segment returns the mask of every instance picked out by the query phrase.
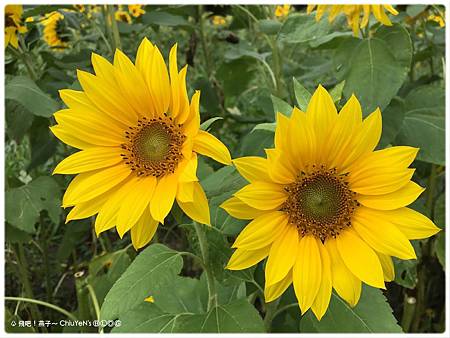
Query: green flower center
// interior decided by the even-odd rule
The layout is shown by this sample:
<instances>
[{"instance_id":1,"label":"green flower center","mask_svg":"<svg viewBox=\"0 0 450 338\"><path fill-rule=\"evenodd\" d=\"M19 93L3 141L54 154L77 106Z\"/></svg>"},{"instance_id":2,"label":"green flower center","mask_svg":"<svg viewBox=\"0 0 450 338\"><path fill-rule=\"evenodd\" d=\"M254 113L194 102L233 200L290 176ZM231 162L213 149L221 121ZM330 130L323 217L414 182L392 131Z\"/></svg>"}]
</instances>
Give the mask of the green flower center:
<instances>
[{"instance_id":1,"label":"green flower center","mask_svg":"<svg viewBox=\"0 0 450 338\"><path fill-rule=\"evenodd\" d=\"M182 132L181 126L174 123L171 117L163 117L148 119L145 117L138 121L137 126L129 128L125 133L126 143L122 144L122 148L125 152L121 155L127 165L139 176L150 176L161 177L174 172L183 156L182 153L182 146L186 137Z\"/></svg>"},{"instance_id":2,"label":"green flower center","mask_svg":"<svg viewBox=\"0 0 450 338\"><path fill-rule=\"evenodd\" d=\"M290 223L296 226L302 236L311 234L323 240L329 237L334 237L345 228L351 225L351 217L358 203L355 199L356 194L349 189L345 175L337 175L335 169L331 170L325 170L322 168L309 174L301 173L297 182L285 187L289 195L281 210L288 212Z\"/></svg>"}]
</instances>

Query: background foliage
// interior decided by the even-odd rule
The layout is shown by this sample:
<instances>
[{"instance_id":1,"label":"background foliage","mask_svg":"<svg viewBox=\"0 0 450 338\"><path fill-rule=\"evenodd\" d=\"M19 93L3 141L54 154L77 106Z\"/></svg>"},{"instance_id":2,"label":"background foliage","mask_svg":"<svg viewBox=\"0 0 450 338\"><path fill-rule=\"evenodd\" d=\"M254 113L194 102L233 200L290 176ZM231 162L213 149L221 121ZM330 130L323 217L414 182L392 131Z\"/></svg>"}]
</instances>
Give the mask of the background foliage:
<instances>
[{"instance_id":1,"label":"background foliage","mask_svg":"<svg viewBox=\"0 0 450 338\"><path fill-rule=\"evenodd\" d=\"M360 38L353 37L342 15L331 25L325 18L317 23L313 14L307 16L305 6L295 5L287 17L275 17L275 6L144 6L146 13L128 23L117 22L118 36L106 19L115 9L99 7L95 12L86 5L83 11L74 11L72 6L25 6L24 15L35 19L26 23L29 32L20 36L19 50L8 47L5 52L6 87L5 178L6 191L5 286L7 295L5 326L8 332L26 331L43 332L97 332L98 328L60 326L22 328L11 326L11 320L120 319L123 326L112 328L115 332L443 332L445 319L444 303L445 231L427 240L413 241L419 259L395 262L396 278L384 291L364 287L359 305L352 309L334 293L329 310L320 323L309 313L301 317L292 288L288 289L278 303L264 304L262 266L238 272L223 270L231 253L230 244L246 222L234 219L218 206L245 183L232 167L219 168L216 163L200 159L198 174L209 199L213 228L196 229L176 206L165 225L159 227L152 244L137 253L131 248L128 234L122 239L112 230L96 238L91 219L64 223L66 211L60 208L62 193L71 177L50 175L56 164L74 150L60 143L49 132L53 113L62 107L57 90L64 88L79 88L75 69L91 70L90 55L92 51L112 59L114 47L120 47L132 59L142 38L147 37L159 46L166 58L171 46L177 41L180 62L189 64L188 90L200 89L202 126L220 138L229 148L233 156L264 155L264 149L273 145L274 118L276 110L290 115L292 105L305 109L312 91L320 83L330 90L338 107L353 93L361 100L365 116L380 106L383 114L383 132L380 146L405 145L420 147L414 180L428 189L412 207L430 216L440 228L445 228L445 152L444 107L445 29L429 17L443 15L444 8L424 5L398 6L399 15L391 18L395 25L387 27L371 22ZM54 10L65 13L60 32L69 45L61 50L50 48L42 38L41 16ZM195 230L205 230L208 250L199 246ZM213 290L208 290L204 269L211 271L215 281ZM155 302L144 302L150 295Z\"/></svg>"}]
</instances>

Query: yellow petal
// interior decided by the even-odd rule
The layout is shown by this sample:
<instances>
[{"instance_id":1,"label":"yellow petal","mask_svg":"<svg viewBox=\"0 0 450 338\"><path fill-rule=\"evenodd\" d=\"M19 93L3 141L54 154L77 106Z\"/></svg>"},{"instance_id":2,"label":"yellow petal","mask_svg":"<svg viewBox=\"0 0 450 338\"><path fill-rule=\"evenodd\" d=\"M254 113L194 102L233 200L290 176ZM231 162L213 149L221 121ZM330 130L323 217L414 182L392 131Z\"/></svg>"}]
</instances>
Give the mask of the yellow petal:
<instances>
[{"instance_id":1,"label":"yellow petal","mask_svg":"<svg viewBox=\"0 0 450 338\"><path fill-rule=\"evenodd\" d=\"M267 156L267 167L269 175L271 181L282 184L289 184L295 181L297 173L298 173L290 160L289 155L281 150L277 149L265 149Z\"/></svg>"},{"instance_id":2,"label":"yellow petal","mask_svg":"<svg viewBox=\"0 0 450 338\"><path fill-rule=\"evenodd\" d=\"M192 182L193 186L193 198L192 202L184 202L177 198L177 202L178 204L185 214L193 220L198 222L202 224L211 225L210 216L210 212L207 198L203 189L201 185L197 182Z\"/></svg>"},{"instance_id":3,"label":"yellow petal","mask_svg":"<svg viewBox=\"0 0 450 338\"><path fill-rule=\"evenodd\" d=\"M233 195L245 203L254 208L262 210L275 210L287 199L287 195L283 188L283 186L278 184L262 182L256 182L249 184L244 187Z\"/></svg>"},{"instance_id":4,"label":"yellow petal","mask_svg":"<svg viewBox=\"0 0 450 338\"><path fill-rule=\"evenodd\" d=\"M390 256L380 253L381 252L376 252L382 266L384 278L385 281L393 281L395 277L395 271L392 259Z\"/></svg>"},{"instance_id":5,"label":"yellow petal","mask_svg":"<svg viewBox=\"0 0 450 338\"><path fill-rule=\"evenodd\" d=\"M298 246L297 258L293 268L293 273L294 289L302 314L303 314L310 308L314 301L319 290L321 282L321 258L317 240L314 236L309 235L302 237Z\"/></svg>"},{"instance_id":6,"label":"yellow petal","mask_svg":"<svg viewBox=\"0 0 450 338\"><path fill-rule=\"evenodd\" d=\"M193 202L194 196L194 183L196 182L179 182L176 197L177 201L183 202L184 203Z\"/></svg>"},{"instance_id":7,"label":"yellow petal","mask_svg":"<svg viewBox=\"0 0 450 338\"><path fill-rule=\"evenodd\" d=\"M315 299L311 307L312 310L318 320L321 320L327 309L331 298L332 286L331 261L327 250L323 244L318 241L318 247L320 252L321 266L321 281L320 286Z\"/></svg>"},{"instance_id":8,"label":"yellow petal","mask_svg":"<svg viewBox=\"0 0 450 338\"><path fill-rule=\"evenodd\" d=\"M295 226L289 225L291 226L286 226L284 231L273 243L270 249L265 270L265 277L266 285L269 286L281 281L292 268L297 258L297 254L299 239L298 231Z\"/></svg>"},{"instance_id":9,"label":"yellow petal","mask_svg":"<svg viewBox=\"0 0 450 338\"><path fill-rule=\"evenodd\" d=\"M256 218L247 225L241 232L236 239L232 247L236 249L236 247L248 250L255 250L269 245L283 233L288 225L288 217L283 211L275 211L267 213Z\"/></svg>"},{"instance_id":10,"label":"yellow petal","mask_svg":"<svg viewBox=\"0 0 450 338\"><path fill-rule=\"evenodd\" d=\"M174 114L177 123L182 124L186 121L190 114L189 100L187 94L186 83L187 65L182 68L178 75L179 79L178 81L179 87L177 93L172 93L172 95L180 95L180 107L178 112L176 115Z\"/></svg>"},{"instance_id":11,"label":"yellow petal","mask_svg":"<svg viewBox=\"0 0 450 338\"><path fill-rule=\"evenodd\" d=\"M90 148L73 154L66 158L57 165L52 174L75 174L111 166L121 161L122 161L120 148L106 147L96 147L94 148Z\"/></svg>"},{"instance_id":12,"label":"yellow petal","mask_svg":"<svg viewBox=\"0 0 450 338\"><path fill-rule=\"evenodd\" d=\"M372 6L372 10L376 19L383 24L389 26L393 25L384 11L381 5L370 5Z\"/></svg>"},{"instance_id":13,"label":"yellow petal","mask_svg":"<svg viewBox=\"0 0 450 338\"><path fill-rule=\"evenodd\" d=\"M367 284L379 288L385 288L382 268L378 258L374 251L350 228L340 233L336 238L336 242L339 253L346 266L354 275Z\"/></svg>"},{"instance_id":14,"label":"yellow petal","mask_svg":"<svg viewBox=\"0 0 450 338\"><path fill-rule=\"evenodd\" d=\"M280 297L282 295L292 282L293 278L292 274L292 270L288 272L288 273L282 280L274 284L269 286L267 285L265 286L264 293L265 303L268 303L273 301Z\"/></svg>"},{"instance_id":15,"label":"yellow petal","mask_svg":"<svg viewBox=\"0 0 450 338\"><path fill-rule=\"evenodd\" d=\"M234 270L241 270L246 269L256 264L262 260L267 257L270 247L269 246L261 248L255 250L250 250L238 249L234 252L229 261L225 269Z\"/></svg>"},{"instance_id":16,"label":"yellow petal","mask_svg":"<svg viewBox=\"0 0 450 338\"><path fill-rule=\"evenodd\" d=\"M233 163L236 167L239 172L246 180L250 182L257 181L270 181L267 171L267 160L261 157L251 156L247 157L243 157L239 158L233 160Z\"/></svg>"},{"instance_id":17,"label":"yellow petal","mask_svg":"<svg viewBox=\"0 0 450 338\"><path fill-rule=\"evenodd\" d=\"M54 135L64 143L72 147L79 149L87 149L93 147L95 147L95 145L77 137L63 127L58 125L56 125L49 128Z\"/></svg>"},{"instance_id":18,"label":"yellow petal","mask_svg":"<svg viewBox=\"0 0 450 338\"><path fill-rule=\"evenodd\" d=\"M231 198L222 203L220 206L222 208L229 214L234 218L248 220L256 218L266 213L268 211L264 211L251 207L243 202L239 199L235 197L231 197Z\"/></svg>"},{"instance_id":19,"label":"yellow petal","mask_svg":"<svg viewBox=\"0 0 450 338\"><path fill-rule=\"evenodd\" d=\"M187 182L198 181L198 179L196 175L198 162L196 153L191 153L191 157L187 162L186 167L182 171L180 174L179 181L182 182Z\"/></svg>"},{"instance_id":20,"label":"yellow petal","mask_svg":"<svg viewBox=\"0 0 450 338\"><path fill-rule=\"evenodd\" d=\"M194 139L194 143L193 150L196 152L209 157L216 161L227 165L231 165L231 156L228 150L224 144L214 136L207 132L200 130Z\"/></svg>"},{"instance_id":21,"label":"yellow petal","mask_svg":"<svg viewBox=\"0 0 450 338\"><path fill-rule=\"evenodd\" d=\"M186 134L193 136L194 136L198 133L200 126L200 113L199 108L200 92L198 89L194 94L191 99L190 108L190 115L188 119L183 125L184 130Z\"/></svg>"},{"instance_id":22,"label":"yellow petal","mask_svg":"<svg viewBox=\"0 0 450 338\"><path fill-rule=\"evenodd\" d=\"M352 224L353 227L362 239L374 249L379 252L392 256L395 256L402 259L415 259L416 257L414 249L409 241L387 218L383 215L384 211L380 211L361 206L356 211L353 217Z\"/></svg>"},{"instance_id":23,"label":"yellow petal","mask_svg":"<svg viewBox=\"0 0 450 338\"><path fill-rule=\"evenodd\" d=\"M316 136L313 128L305 113L296 108L294 108L292 112L289 134L290 149L293 159L293 163L297 171L304 170L307 164L316 164L317 162L316 141L315 143Z\"/></svg>"},{"instance_id":24,"label":"yellow petal","mask_svg":"<svg viewBox=\"0 0 450 338\"><path fill-rule=\"evenodd\" d=\"M131 174L129 167L120 164L105 169L101 169L80 174L75 177L69 185L63 198L63 205L64 207L73 205L90 200L104 193L123 181Z\"/></svg>"},{"instance_id":25,"label":"yellow petal","mask_svg":"<svg viewBox=\"0 0 450 338\"><path fill-rule=\"evenodd\" d=\"M429 218L422 214L412 209L404 207L396 210L386 211L382 213L382 217L384 217L394 224L408 239L422 239L430 237L437 233L441 231Z\"/></svg>"},{"instance_id":26,"label":"yellow petal","mask_svg":"<svg viewBox=\"0 0 450 338\"><path fill-rule=\"evenodd\" d=\"M408 205L415 201L425 189L420 186L414 182L410 181L404 186L398 190L388 194L382 195L361 195L357 196L357 200L363 205L374 209L383 210L391 210L400 208Z\"/></svg>"},{"instance_id":27,"label":"yellow petal","mask_svg":"<svg viewBox=\"0 0 450 338\"><path fill-rule=\"evenodd\" d=\"M178 71L177 58L177 43L171 49L169 56L169 71L170 75L171 97L170 106L169 110L174 118L178 113L180 108L180 97L178 94L179 86L180 88L179 81Z\"/></svg>"},{"instance_id":28,"label":"yellow petal","mask_svg":"<svg viewBox=\"0 0 450 338\"><path fill-rule=\"evenodd\" d=\"M307 108L307 116L313 125L316 137L316 142L317 150L320 154L323 148L323 143L326 141L329 128L335 125L337 118L337 111L332 98L325 88L320 85L318 87L312 96Z\"/></svg>"},{"instance_id":29,"label":"yellow petal","mask_svg":"<svg viewBox=\"0 0 450 338\"><path fill-rule=\"evenodd\" d=\"M138 221L131 229L131 238L133 246L136 250L141 248L151 241L156 231L158 226L158 222L154 220L151 216L149 208L146 208Z\"/></svg>"},{"instance_id":30,"label":"yellow petal","mask_svg":"<svg viewBox=\"0 0 450 338\"><path fill-rule=\"evenodd\" d=\"M338 294L342 298L353 307L358 303L360 297L361 291L361 282L347 267L341 258L337 248L336 241L335 239L327 239L324 244L326 249L329 254L330 259L331 263L331 268L333 287Z\"/></svg>"},{"instance_id":31,"label":"yellow petal","mask_svg":"<svg viewBox=\"0 0 450 338\"><path fill-rule=\"evenodd\" d=\"M143 178L137 177L133 178L129 184L131 185L129 192L124 198L120 209L117 216L116 226L118 234L122 238L124 234L136 224L141 217L145 209L148 209L149 204L153 196L154 191L156 187L157 181L154 176L148 176Z\"/></svg>"},{"instance_id":32,"label":"yellow petal","mask_svg":"<svg viewBox=\"0 0 450 338\"><path fill-rule=\"evenodd\" d=\"M90 217L98 213L101 208L111 196L111 193L107 192L107 193L101 195L92 200L75 205L71 210L67 216L65 222L67 225L68 221Z\"/></svg>"},{"instance_id":33,"label":"yellow petal","mask_svg":"<svg viewBox=\"0 0 450 338\"><path fill-rule=\"evenodd\" d=\"M159 179L152 198L150 205L150 209L152 218L163 224L165 218L171 210L176 195L178 183L178 176L176 173L164 176Z\"/></svg>"},{"instance_id":34,"label":"yellow petal","mask_svg":"<svg viewBox=\"0 0 450 338\"><path fill-rule=\"evenodd\" d=\"M382 130L382 119L381 112L377 107L377 109L366 118L365 118L359 131L353 136L352 144L348 146L349 152L344 154L342 161L339 168L343 172L347 172L350 165L356 162L360 157L368 154L374 150L380 139Z\"/></svg>"},{"instance_id":35,"label":"yellow petal","mask_svg":"<svg viewBox=\"0 0 450 338\"><path fill-rule=\"evenodd\" d=\"M398 15L398 11L391 5L381 5L392 14L394 15Z\"/></svg>"}]
</instances>

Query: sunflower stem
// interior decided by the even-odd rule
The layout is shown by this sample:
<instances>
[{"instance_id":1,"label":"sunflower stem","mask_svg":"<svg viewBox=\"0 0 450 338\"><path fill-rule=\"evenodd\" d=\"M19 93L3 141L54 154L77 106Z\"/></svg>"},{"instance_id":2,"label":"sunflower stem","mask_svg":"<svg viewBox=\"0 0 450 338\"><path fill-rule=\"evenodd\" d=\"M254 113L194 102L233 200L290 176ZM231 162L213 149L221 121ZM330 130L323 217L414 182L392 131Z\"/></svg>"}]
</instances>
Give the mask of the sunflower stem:
<instances>
[{"instance_id":1,"label":"sunflower stem","mask_svg":"<svg viewBox=\"0 0 450 338\"><path fill-rule=\"evenodd\" d=\"M198 14L199 32L201 44L205 61L205 64L207 73L209 80L211 80L213 75L212 72L212 68L211 64L209 51L207 46L206 36L204 30L204 8L202 5L198 5Z\"/></svg>"},{"instance_id":2,"label":"sunflower stem","mask_svg":"<svg viewBox=\"0 0 450 338\"><path fill-rule=\"evenodd\" d=\"M112 42L113 52L117 49L122 49L121 47L121 43L120 36L117 23L114 17L114 12L113 5L106 5L107 7L107 17L106 22L110 29L112 37Z\"/></svg>"},{"instance_id":3,"label":"sunflower stem","mask_svg":"<svg viewBox=\"0 0 450 338\"><path fill-rule=\"evenodd\" d=\"M269 303L266 303L266 311L264 319L264 323L267 334L271 332L271 328L273 317L274 319L276 312L277 314L278 303L279 305L280 298L278 298L278 299Z\"/></svg>"},{"instance_id":4,"label":"sunflower stem","mask_svg":"<svg viewBox=\"0 0 450 338\"><path fill-rule=\"evenodd\" d=\"M204 230L200 224L194 221L193 223L196 234L199 242L200 250L203 262L204 271L206 275L207 281L208 295L209 295L208 299L207 312L217 303L217 297L215 285L215 279L210 269L209 260L209 251L207 239Z\"/></svg>"},{"instance_id":5,"label":"sunflower stem","mask_svg":"<svg viewBox=\"0 0 450 338\"><path fill-rule=\"evenodd\" d=\"M29 75L29 77L34 81L38 80L37 79L37 75L35 71L32 63L26 52L22 49L17 50L13 47L9 45L8 44L8 49L16 58L21 60L25 66Z\"/></svg>"}]
</instances>

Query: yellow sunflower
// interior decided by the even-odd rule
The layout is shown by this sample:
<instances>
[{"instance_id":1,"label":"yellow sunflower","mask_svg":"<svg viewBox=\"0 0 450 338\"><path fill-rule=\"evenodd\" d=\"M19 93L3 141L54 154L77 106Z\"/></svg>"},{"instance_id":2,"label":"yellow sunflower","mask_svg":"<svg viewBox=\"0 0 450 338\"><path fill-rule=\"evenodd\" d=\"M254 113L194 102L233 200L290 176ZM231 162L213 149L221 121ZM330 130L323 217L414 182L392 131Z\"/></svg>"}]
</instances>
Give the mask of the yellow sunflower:
<instances>
[{"instance_id":1,"label":"yellow sunflower","mask_svg":"<svg viewBox=\"0 0 450 338\"><path fill-rule=\"evenodd\" d=\"M50 128L55 136L65 143L81 150L63 160L53 171L59 174L78 174L69 185L63 198L63 207L74 207L67 216L66 221L85 218L98 214L95 221L95 229L98 234L115 226L121 238L130 229L133 246L137 249L147 244L153 236L159 222L163 223L175 200L183 211L192 219L203 224L210 224L208 201L196 175L197 163L197 154L203 154L225 164L231 164L231 158L227 148L215 137L199 128L200 124L199 107L200 92L196 91L189 102L186 87L187 65L178 72L176 44L170 51L169 72L158 48L144 38L138 49L135 65L120 49L116 51L113 65L97 54L92 53L92 64L96 75L78 69L77 75L83 91L65 89L60 91L60 96L68 107L53 114L58 124Z\"/></svg>"},{"instance_id":2,"label":"yellow sunflower","mask_svg":"<svg viewBox=\"0 0 450 338\"><path fill-rule=\"evenodd\" d=\"M5 48L10 44L17 49L18 47L18 42L17 33L23 33L27 32L27 28L24 26L22 26L22 21L21 16L22 18L23 9L22 5L6 5L5 8Z\"/></svg>"},{"instance_id":3,"label":"yellow sunflower","mask_svg":"<svg viewBox=\"0 0 450 338\"><path fill-rule=\"evenodd\" d=\"M44 32L44 39L49 46L56 50L60 51L68 46L68 41L67 32L64 32L63 22L64 16L61 12L54 11L46 14L44 20L41 21L44 27L43 34Z\"/></svg>"},{"instance_id":4,"label":"yellow sunflower","mask_svg":"<svg viewBox=\"0 0 450 338\"><path fill-rule=\"evenodd\" d=\"M418 148L399 146L374 151L383 129L379 108L362 121L361 105L353 95L338 113L328 92L320 85L310 100L306 114L295 107L290 118L278 113L274 148L266 150L267 157L245 157L232 160L240 174L250 182L221 205L234 218L252 220L239 235L233 245L236 249L226 268L233 270L246 269L267 257L265 268L265 302L271 302L280 296L292 282L302 314L311 308L319 321L328 309L332 288L353 307L358 303L361 290L361 281L376 288L385 288L384 281L393 281L394 271L391 255L403 259L415 259L416 255L409 240L428 237L440 231L427 217L407 207L425 190L411 180L414 170L409 167L417 154Z\"/></svg>"},{"instance_id":5,"label":"yellow sunflower","mask_svg":"<svg viewBox=\"0 0 450 338\"><path fill-rule=\"evenodd\" d=\"M316 17L316 21L320 20L325 12L329 12L328 21L333 22L336 16L342 13L346 16L348 25L352 28L354 36L357 36L359 32L359 28L363 28L367 26L370 14L372 12L378 22L382 23L384 25L391 26L392 24L385 11L386 10L393 15L397 15L398 13L393 7L392 5L307 5L307 14L311 13L317 6ZM363 17L361 21L361 14L363 14Z\"/></svg>"},{"instance_id":6,"label":"yellow sunflower","mask_svg":"<svg viewBox=\"0 0 450 338\"><path fill-rule=\"evenodd\" d=\"M81 4L76 4L78 5L73 5L73 6L78 12L83 13L84 13L86 9L85 10L85 6Z\"/></svg>"},{"instance_id":7,"label":"yellow sunflower","mask_svg":"<svg viewBox=\"0 0 450 338\"><path fill-rule=\"evenodd\" d=\"M141 15L145 14L145 10L141 7L143 7L143 5L128 5L128 10L131 15L136 18L141 16Z\"/></svg>"},{"instance_id":8,"label":"yellow sunflower","mask_svg":"<svg viewBox=\"0 0 450 338\"><path fill-rule=\"evenodd\" d=\"M277 5L275 9L275 16L279 18L287 16L289 14L290 8L292 6L288 5Z\"/></svg>"},{"instance_id":9,"label":"yellow sunflower","mask_svg":"<svg viewBox=\"0 0 450 338\"><path fill-rule=\"evenodd\" d=\"M226 24L226 19L222 16L218 15L214 15L211 20L213 24L213 25L217 26L221 26Z\"/></svg>"},{"instance_id":10,"label":"yellow sunflower","mask_svg":"<svg viewBox=\"0 0 450 338\"><path fill-rule=\"evenodd\" d=\"M116 21L125 22L129 24L133 21L132 20L130 14L126 11L123 10L122 5L120 5L119 4L118 9L114 14L115 18Z\"/></svg>"}]
</instances>

